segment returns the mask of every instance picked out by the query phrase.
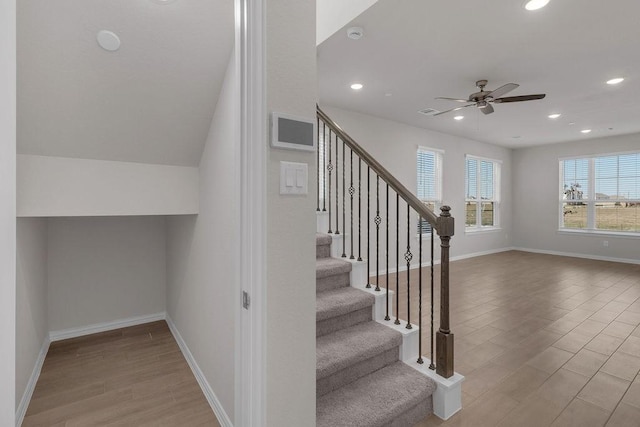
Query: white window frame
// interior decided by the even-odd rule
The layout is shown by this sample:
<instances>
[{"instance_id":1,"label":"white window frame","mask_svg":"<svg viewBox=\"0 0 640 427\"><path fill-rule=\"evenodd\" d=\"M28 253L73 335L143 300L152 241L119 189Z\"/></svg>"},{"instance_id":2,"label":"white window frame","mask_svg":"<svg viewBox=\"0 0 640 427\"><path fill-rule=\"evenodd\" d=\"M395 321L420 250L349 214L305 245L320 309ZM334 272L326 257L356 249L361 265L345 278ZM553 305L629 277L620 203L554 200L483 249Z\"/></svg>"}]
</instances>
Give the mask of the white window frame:
<instances>
[{"instance_id":1,"label":"white window frame","mask_svg":"<svg viewBox=\"0 0 640 427\"><path fill-rule=\"evenodd\" d=\"M485 200L467 198L466 189L464 189L465 221L465 233L472 233L486 231L500 230L501 190L501 175L502 161L497 159L490 158L467 154L466 153L464 163L464 177L466 183L467 167L467 161L469 160L493 162L493 198ZM493 225L487 226L482 226L481 214L482 202L494 202L494 218ZM469 202L476 202L476 224L471 226L466 225L466 204ZM476 171L477 175L476 179L477 185L476 194L481 195L481 169L478 164Z\"/></svg>"},{"instance_id":2,"label":"white window frame","mask_svg":"<svg viewBox=\"0 0 640 427\"><path fill-rule=\"evenodd\" d=\"M595 163L597 158L625 155L626 154L638 154L640 151L628 151L626 152L603 153L599 154L564 157L558 159L559 170L558 189L559 202L558 205L558 231L564 233L623 236L634 238L640 238L640 232L632 231L621 231L602 229L596 229L596 205L604 200L596 200L596 182ZM572 160L586 160L589 162L588 169L588 189L586 198L581 200L587 207L587 223L586 228L581 229L564 227L564 213L563 204L567 202L564 192L563 183L564 172L563 167L565 161ZM640 203L640 199L609 199L608 202Z\"/></svg>"},{"instance_id":3,"label":"white window frame","mask_svg":"<svg viewBox=\"0 0 640 427\"><path fill-rule=\"evenodd\" d=\"M433 203L434 207L434 212L437 216L437 210L442 206L443 194L443 168L444 150L441 150L429 147L421 146L417 146L416 153L416 194L419 195L419 184L420 186L418 168L418 156L421 152L433 154L435 159L435 181L434 185L436 197L432 199L428 198L419 198L424 204ZM429 237L433 231L432 227L428 227L427 230L423 230L422 235L424 237ZM417 224L416 234L419 235L419 220Z\"/></svg>"}]
</instances>

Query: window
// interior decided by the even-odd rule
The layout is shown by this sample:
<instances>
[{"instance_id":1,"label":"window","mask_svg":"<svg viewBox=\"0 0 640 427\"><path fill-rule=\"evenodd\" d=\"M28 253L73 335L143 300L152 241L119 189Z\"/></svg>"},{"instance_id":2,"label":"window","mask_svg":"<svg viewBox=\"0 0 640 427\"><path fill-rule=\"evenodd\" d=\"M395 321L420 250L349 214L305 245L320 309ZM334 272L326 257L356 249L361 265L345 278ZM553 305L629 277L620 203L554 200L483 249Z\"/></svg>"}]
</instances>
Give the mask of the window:
<instances>
[{"instance_id":1,"label":"window","mask_svg":"<svg viewBox=\"0 0 640 427\"><path fill-rule=\"evenodd\" d=\"M418 198L430 208L434 213L440 205L442 200L442 152L434 149L419 147L417 151L417 190ZM418 234L431 234L431 225L424 219L418 222L417 229Z\"/></svg>"},{"instance_id":2,"label":"window","mask_svg":"<svg viewBox=\"0 0 640 427\"><path fill-rule=\"evenodd\" d=\"M479 230L485 228L494 228L498 226L499 199L499 186L500 162L495 160L481 158L470 156L466 156L465 165L465 211L466 216L465 225L467 231Z\"/></svg>"},{"instance_id":3,"label":"window","mask_svg":"<svg viewBox=\"0 0 640 427\"><path fill-rule=\"evenodd\" d=\"M628 233L640 233L640 153L626 153L560 160L560 228L570 230L623 232Z\"/></svg>"}]
</instances>

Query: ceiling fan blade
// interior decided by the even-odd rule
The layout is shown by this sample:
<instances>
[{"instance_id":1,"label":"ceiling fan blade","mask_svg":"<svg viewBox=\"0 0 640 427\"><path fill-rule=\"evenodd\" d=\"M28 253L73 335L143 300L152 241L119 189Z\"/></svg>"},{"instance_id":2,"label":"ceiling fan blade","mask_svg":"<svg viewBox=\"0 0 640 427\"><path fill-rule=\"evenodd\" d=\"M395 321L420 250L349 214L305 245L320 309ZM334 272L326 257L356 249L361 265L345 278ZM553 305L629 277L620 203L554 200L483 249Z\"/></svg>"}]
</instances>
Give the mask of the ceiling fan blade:
<instances>
[{"instance_id":1,"label":"ceiling fan blade","mask_svg":"<svg viewBox=\"0 0 640 427\"><path fill-rule=\"evenodd\" d=\"M440 115L454 111L460 110L464 108L476 105L476 103L472 103L470 104L469 104L451 109L434 114L433 115L433 116L437 116Z\"/></svg>"},{"instance_id":2,"label":"ceiling fan blade","mask_svg":"<svg viewBox=\"0 0 640 427\"><path fill-rule=\"evenodd\" d=\"M519 87L519 85L514 83L508 83L494 90L487 94L488 97L491 97L495 99L500 97L513 90L514 90Z\"/></svg>"},{"instance_id":3,"label":"ceiling fan blade","mask_svg":"<svg viewBox=\"0 0 640 427\"><path fill-rule=\"evenodd\" d=\"M447 100L452 101L464 103L469 102L469 100L463 99L454 98L444 97L436 97L435 99Z\"/></svg>"},{"instance_id":4,"label":"ceiling fan blade","mask_svg":"<svg viewBox=\"0 0 640 427\"><path fill-rule=\"evenodd\" d=\"M510 97L506 97L495 99L492 101L495 103L500 103L519 102L524 101L537 100L545 98L546 94L533 94L535 95L514 96Z\"/></svg>"},{"instance_id":5,"label":"ceiling fan blade","mask_svg":"<svg viewBox=\"0 0 640 427\"><path fill-rule=\"evenodd\" d=\"M490 114L494 112L494 109L492 105L488 103L487 102L485 106L479 107L480 111L486 115Z\"/></svg>"}]
</instances>

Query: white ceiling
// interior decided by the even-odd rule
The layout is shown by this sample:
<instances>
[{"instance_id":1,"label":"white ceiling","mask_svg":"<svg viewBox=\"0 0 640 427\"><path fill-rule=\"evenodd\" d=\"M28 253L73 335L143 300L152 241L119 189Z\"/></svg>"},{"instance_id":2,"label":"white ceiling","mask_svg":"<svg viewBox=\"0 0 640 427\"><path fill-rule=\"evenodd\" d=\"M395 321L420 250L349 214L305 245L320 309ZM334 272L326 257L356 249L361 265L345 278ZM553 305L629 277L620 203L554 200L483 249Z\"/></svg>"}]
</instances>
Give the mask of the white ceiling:
<instances>
[{"instance_id":1,"label":"white ceiling","mask_svg":"<svg viewBox=\"0 0 640 427\"><path fill-rule=\"evenodd\" d=\"M233 0L179 0L163 5L151 0L19 0L18 5L18 153L177 165L198 165L233 44ZM123 46L116 52L104 51L96 43L96 33L103 29L110 30L119 35Z\"/></svg>"},{"instance_id":2,"label":"white ceiling","mask_svg":"<svg viewBox=\"0 0 640 427\"><path fill-rule=\"evenodd\" d=\"M320 105L327 104L442 132L509 147L518 147L640 132L640 2L636 0L552 0L546 8L533 12L524 10L524 0L496 0L477 2L466 0L381 0L350 22L318 47L318 70ZM547 99L520 103L495 105L495 114L484 115L474 107L463 110L464 120L454 121L452 113L430 118L416 112L426 107L444 111L459 104L433 99L438 96L467 98L470 93L476 92L475 82L480 79L489 79L488 89L494 89L511 81L521 86L506 96L545 93ZM355 25L364 27L365 36L357 42L346 37L346 28ZM605 85L605 80L622 75L626 80L618 86ZM356 81L363 83L365 88L358 92L351 90L349 84ZM546 117L555 112L564 114L554 122ZM579 132L585 128L593 129L587 136Z\"/></svg>"}]
</instances>

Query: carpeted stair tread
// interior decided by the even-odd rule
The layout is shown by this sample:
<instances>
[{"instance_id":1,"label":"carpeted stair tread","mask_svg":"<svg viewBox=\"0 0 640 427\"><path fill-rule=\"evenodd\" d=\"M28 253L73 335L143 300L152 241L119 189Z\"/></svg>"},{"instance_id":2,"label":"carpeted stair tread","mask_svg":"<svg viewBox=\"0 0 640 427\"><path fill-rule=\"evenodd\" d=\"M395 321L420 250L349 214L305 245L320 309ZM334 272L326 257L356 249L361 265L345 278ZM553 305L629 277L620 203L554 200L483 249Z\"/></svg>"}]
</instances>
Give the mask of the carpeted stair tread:
<instances>
[{"instance_id":1,"label":"carpeted stair tread","mask_svg":"<svg viewBox=\"0 0 640 427\"><path fill-rule=\"evenodd\" d=\"M322 379L362 361L367 360L402 344L402 334L374 321L369 321L316 338L316 379Z\"/></svg>"},{"instance_id":2,"label":"carpeted stair tread","mask_svg":"<svg viewBox=\"0 0 640 427\"><path fill-rule=\"evenodd\" d=\"M350 262L334 258L320 258L316 260L316 279L319 279L335 275L347 273L351 272L352 266Z\"/></svg>"},{"instance_id":3,"label":"carpeted stair tread","mask_svg":"<svg viewBox=\"0 0 640 427\"><path fill-rule=\"evenodd\" d=\"M330 245L332 241L332 237L330 235L321 233L316 233L316 244L317 246Z\"/></svg>"},{"instance_id":4,"label":"carpeted stair tread","mask_svg":"<svg viewBox=\"0 0 640 427\"><path fill-rule=\"evenodd\" d=\"M426 400L430 398L436 387L435 382L402 362L396 362L325 395L318 399L316 422L317 427L380 427L390 425L396 419Z\"/></svg>"},{"instance_id":5,"label":"carpeted stair tread","mask_svg":"<svg viewBox=\"0 0 640 427\"><path fill-rule=\"evenodd\" d=\"M350 313L366 307L372 307L375 301L375 296L361 290L350 287L344 287L336 289L322 292L316 295L316 320L320 321Z\"/></svg>"}]
</instances>

